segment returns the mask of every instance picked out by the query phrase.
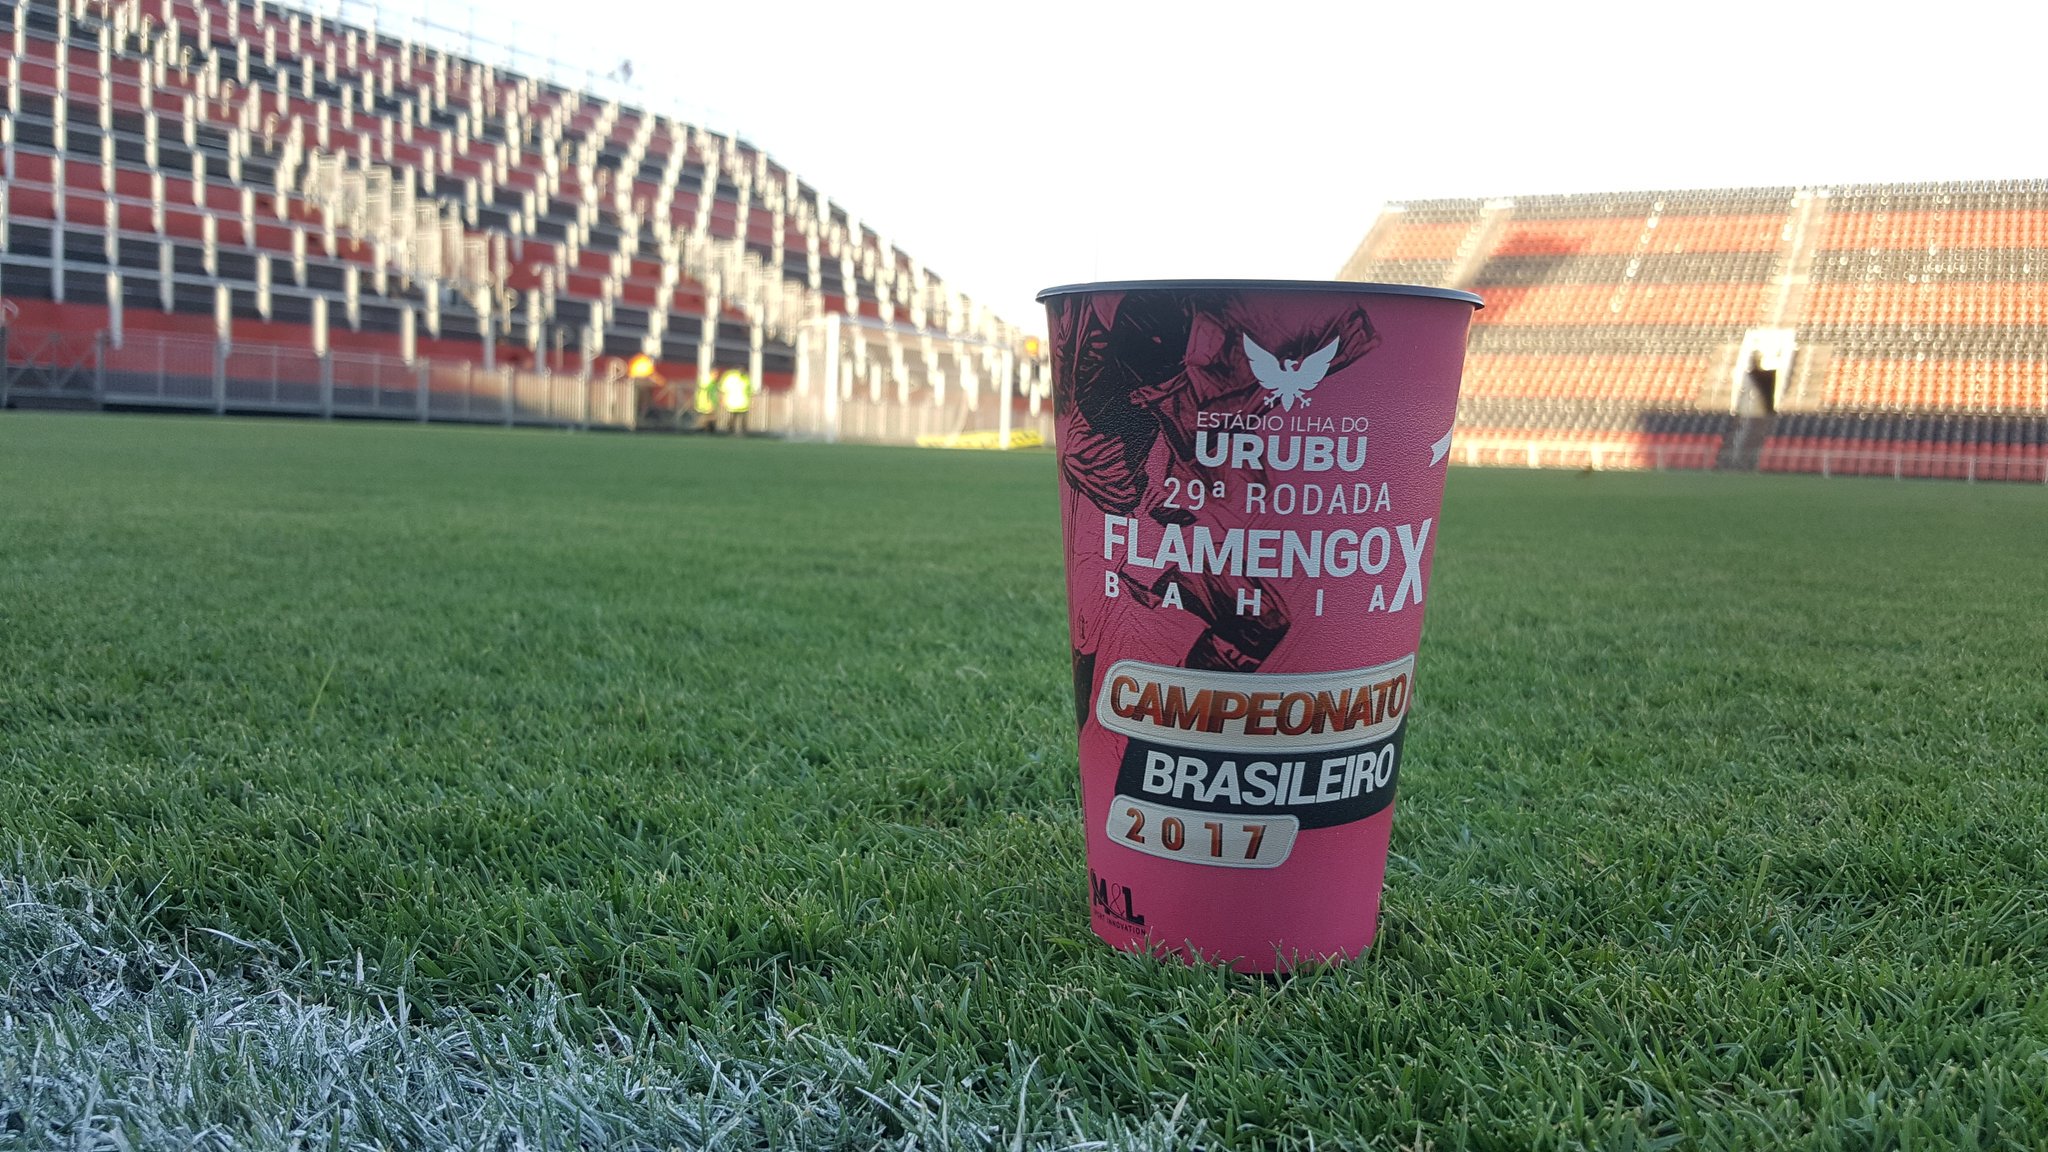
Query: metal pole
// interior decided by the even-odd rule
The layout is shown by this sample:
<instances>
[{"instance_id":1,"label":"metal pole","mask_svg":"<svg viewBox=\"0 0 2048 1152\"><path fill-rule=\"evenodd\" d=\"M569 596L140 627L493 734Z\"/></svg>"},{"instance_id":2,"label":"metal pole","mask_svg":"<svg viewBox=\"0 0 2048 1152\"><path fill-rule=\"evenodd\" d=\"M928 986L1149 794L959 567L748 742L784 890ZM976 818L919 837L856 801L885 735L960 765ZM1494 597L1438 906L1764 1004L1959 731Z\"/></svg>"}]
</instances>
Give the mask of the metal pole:
<instances>
[{"instance_id":1,"label":"metal pole","mask_svg":"<svg viewBox=\"0 0 2048 1152\"><path fill-rule=\"evenodd\" d=\"M842 315L835 313L827 317L824 358L825 374L823 392L823 437L828 442L837 441L838 434L842 331Z\"/></svg>"},{"instance_id":2,"label":"metal pole","mask_svg":"<svg viewBox=\"0 0 2048 1152\"><path fill-rule=\"evenodd\" d=\"M217 284L215 292L215 323L216 333L214 377L215 414L224 414L226 406L226 361L231 339L231 289L225 284Z\"/></svg>"},{"instance_id":3,"label":"metal pole","mask_svg":"<svg viewBox=\"0 0 2048 1152\"><path fill-rule=\"evenodd\" d=\"M320 402L322 419L332 420L334 415L335 395L332 358L330 354L319 356L320 374Z\"/></svg>"},{"instance_id":4,"label":"metal pole","mask_svg":"<svg viewBox=\"0 0 2048 1152\"><path fill-rule=\"evenodd\" d=\"M762 378L764 357L765 329L758 317L750 320L749 327L749 345L748 374L749 386L755 396L760 396L765 391Z\"/></svg>"},{"instance_id":5,"label":"metal pole","mask_svg":"<svg viewBox=\"0 0 2048 1152\"><path fill-rule=\"evenodd\" d=\"M1007 451L1011 445L1012 405L1011 400L1012 378L1014 374L1014 352L1006 347L1000 354L998 368L1000 380L997 390L998 408L998 447Z\"/></svg>"},{"instance_id":6,"label":"metal pole","mask_svg":"<svg viewBox=\"0 0 2048 1152\"><path fill-rule=\"evenodd\" d=\"M415 363L417 416L418 422L427 422L429 418L430 402L430 387L428 363L423 360Z\"/></svg>"}]
</instances>

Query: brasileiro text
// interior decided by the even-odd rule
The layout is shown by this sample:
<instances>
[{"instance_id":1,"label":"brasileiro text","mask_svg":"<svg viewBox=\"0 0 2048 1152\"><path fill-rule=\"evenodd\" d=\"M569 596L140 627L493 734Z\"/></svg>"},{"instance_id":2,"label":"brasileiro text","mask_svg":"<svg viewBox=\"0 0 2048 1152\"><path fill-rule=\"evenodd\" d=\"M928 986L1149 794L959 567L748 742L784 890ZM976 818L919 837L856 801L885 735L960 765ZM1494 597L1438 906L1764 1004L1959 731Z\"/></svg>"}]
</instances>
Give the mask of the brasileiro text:
<instances>
[{"instance_id":1,"label":"brasileiro text","mask_svg":"<svg viewBox=\"0 0 2048 1152\"><path fill-rule=\"evenodd\" d=\"M1389 785L1393 780L1400 747L1391 740L1376 747L1336 756L1291 760L1248 760L1240 773L1238 759L1154 750L1146 753L1141 790L1149 796L1237 808L1294 807L1351 800Z\"/></svg>"}]
</instances>

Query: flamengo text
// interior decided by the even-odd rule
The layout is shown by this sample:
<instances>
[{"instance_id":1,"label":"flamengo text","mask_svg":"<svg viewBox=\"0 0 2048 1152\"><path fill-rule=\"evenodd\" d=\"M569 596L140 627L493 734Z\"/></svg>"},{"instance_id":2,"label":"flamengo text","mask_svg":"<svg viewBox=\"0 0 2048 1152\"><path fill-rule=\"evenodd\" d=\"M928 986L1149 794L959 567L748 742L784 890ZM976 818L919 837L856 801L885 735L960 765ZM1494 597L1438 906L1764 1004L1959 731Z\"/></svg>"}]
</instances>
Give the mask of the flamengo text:
<instances>
[{"instance_id":1,"label":"flamengo text","mask_svg":"<svg viewBox=\"0 0 2048 1152\"><path fill-rule=\"evenodd\" d=\"M1422 562L1433 520L1355 530L1230 529L1219 532L1205 526L1162 525L1157 540L1148 540L1139 518L1105 514L1103 560L1114 562L1120 558L1134 568L1175 569L1189 573L1288 579L1299 573L1312 578L1381 574L1398 554L1403 571L1390 609L1396 611L1423 600Z\"/></svg>"}]
</instances>

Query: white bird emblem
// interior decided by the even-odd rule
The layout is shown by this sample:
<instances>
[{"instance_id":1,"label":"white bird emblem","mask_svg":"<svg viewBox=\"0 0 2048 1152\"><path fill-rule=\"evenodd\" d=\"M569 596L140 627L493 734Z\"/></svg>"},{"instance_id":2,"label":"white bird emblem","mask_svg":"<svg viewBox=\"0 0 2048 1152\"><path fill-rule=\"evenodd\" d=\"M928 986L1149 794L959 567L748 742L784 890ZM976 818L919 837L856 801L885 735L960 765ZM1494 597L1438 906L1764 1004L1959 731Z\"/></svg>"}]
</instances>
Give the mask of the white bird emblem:
<instances>
[{"instance_id":1,"label":"white bird emblem","mask_svg":"<svg viewBox=\"0 0 2048 1152\"><path fill-rule=\"evenodd\" d=\"M1298 403L1305 408L1311 403L1308 394L1323 380L1340 346L1341 338L1336 338L1323 348L1300 360L1290 359L1284 362L1257 345L1247 333L1243 338L1243 344L1254 374L1260 385L1269 391L1264 403L1269 407L1277 401L1285 409L1290 410Z\"/></svg>"}]
</instances>

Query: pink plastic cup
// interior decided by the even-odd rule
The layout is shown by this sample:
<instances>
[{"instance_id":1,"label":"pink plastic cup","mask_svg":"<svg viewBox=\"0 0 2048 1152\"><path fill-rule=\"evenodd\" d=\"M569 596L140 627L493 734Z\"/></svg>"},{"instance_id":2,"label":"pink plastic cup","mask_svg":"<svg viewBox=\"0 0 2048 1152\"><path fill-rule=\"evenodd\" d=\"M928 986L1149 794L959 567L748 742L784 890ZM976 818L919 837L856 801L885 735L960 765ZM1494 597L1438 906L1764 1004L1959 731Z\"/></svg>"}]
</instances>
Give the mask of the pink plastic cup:
<instances>
[{"instance_id":1,"label":"pink plastic cup","mask_svg":"<svg viewBox=\"0 0 2048 1152\"><path fill-rule=\"evenodd\" d=\"M1040 292L1049 312L1092 928L1114 947L1265 972L1358 955L1373 942L1469 320L1480 299L1464 292L1409 286L1311 282L1193 281L1080 284Z\"/></svg>"}]
</instances>

